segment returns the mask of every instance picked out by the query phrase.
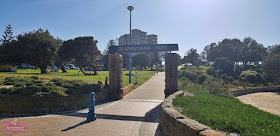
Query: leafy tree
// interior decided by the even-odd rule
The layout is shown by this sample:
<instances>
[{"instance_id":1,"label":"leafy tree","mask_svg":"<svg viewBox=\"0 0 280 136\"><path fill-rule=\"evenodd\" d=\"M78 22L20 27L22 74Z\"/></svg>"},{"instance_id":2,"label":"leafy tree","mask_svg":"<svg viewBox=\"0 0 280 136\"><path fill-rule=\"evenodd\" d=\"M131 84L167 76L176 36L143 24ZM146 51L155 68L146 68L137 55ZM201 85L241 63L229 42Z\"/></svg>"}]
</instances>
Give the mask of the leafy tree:
<instances>
[{"instance_id":1,"label":"leafy tree","mask_svg":"<svg viewBox=\"0 0 280 136\"><path fill-rule=\"evenodd\" d=\"M160 63L160 58L159 60L160 55L159 57L159 52L148 52L150 53L146 53L148 57L149 62L148 63L148 67L149 65L152 71L153 64L154 65Z\"/></svg>"},{"instance_id":2,"label":"leafy tree","mask_svg":"<svg viewBox=\"0 0 280 136\"><path fill-rule=\"evenodd\" d=\"M269 54L264 61L262 65L263 69L265 73L265 75L267 79L272 78L273 82L276 83L280 83L279 81L280 73L280 48L279 44L278 46L276 45L269 53Z\"/></svg>"},{"instance_id":3,"label":"leafy tree","mask_svg":"<svg viewBox=\"0 0 280 136\"><path fill-rule=\"evenodd\" d=\"M238 63L239 62L243 62L243 65L248 65L246 64L254 62L258 63L257 60L257 55L258 57L258 61L262 61L264 57L265 55L266 57L266 48L264 48L262 44L258 43L253 39L249 37L245 37L242 41L236 38L232 39L225 39L218 43L219 44L214 43L207 45L201 55L205 58L206 55L207 62L208 61L212 62L217 58L224 57L229 59L230 61Z\"/></svg>"},{"instance_id":4,"label":"leafy tree","mask_svg":"<svg viewBox=\"0 0 280 136\"><path fill-rule=\"evenodd\" d=\"M1 36L4 38L0 39L0 41L3 45L4 44L12 41L14 37L13 35L12 26L9 24L6 28L5 32L4 30L4 35Z\"/></svg>"},{"instance_id":5,"label":"leafy tree","mask_svg":"<svg viewBox=\"0 0 280 136\"><path fill-rule=\"evenodd\" d=\"M70 52L67 52L67 56L64 58L72 59L74 60L74 64L79 67L81 72L85 75L89 75L84 69L84 67L92 67L94 70L94 74L97 74L96 67L96 63L95 62L97 59L101 54L97 47L97 42L94 38L90 36L85 36L87 37L78 37L74 39L71 39L67 41L63 42L63 46L67 46L62 48L68 48L66 49Z\"/></svg>"},{"instance_id":6,"label":"leafy tree","mask_svg":"<svg viewBox=\"0 0 280 136\"><path fill-rule=\"evenodd\" d=\"M47 66L53 64L54 58L58 49L61 44L61 40L57 39L56 39L51 35L50 34L48 30L45 31L41 29L39 29L36 31L30 32L18 35L17 37L17 41L13 42L12 41L11 47L13 56L14 55L21 59L19 59L18 62L33 65L38 67L41 69L41 73L46 73Z\"/></svg>"},{"instance_id":7,"label":"leafy tree","mask_svg":"<svg viewBox=\"0 0 280 136\"><path fill-rule=\"evenodd\" d=\"M230 76L234 75L233 74L233 66L232 62L230 62L227 58L221 57L222 58L217 58L214 62L213 67L217 72L218 70L218 73L219 75L226 74Z\"/></svg>"},{"instance_id":8,"label":"leafy tree","mask_svg":"<svg viewBox=\"0 0 280 136\"><path fill-rule=\"evenodd\" d=\"M137 66L141 68L142 67L147 67L149 64L148 65L149 61L149 56L148 56L144 53L140 53L142 54L135 55L132 60L132 64L133 66Z\"/></svg>"},{"instance_id":9,"label":"leafy tree","mask_svg":"<svg viewBox=\"0 0 280 136\"><path fill-rule=\"evenodd\" d=\"M102 56L103 64L104 62L104 67L108 69L108 65L109 61L108 59L109 51L109 47L112 46L118 46L118 42L116 38L116 40L111 39L110 41L109 39L106 49L104 49Z\"/></svg>"},{"instance_id":10,"label":"leafy tree","mask_svg":"<svg viewBox=\"0 0 280 136\"><path fill-rule=\"evenodd\" d=\"M62 46L59 47L61 48L59 48L56 56L55 61L56 66L60 67L62 71L63 72L67 72L67 71L64 66L66 62L70 61L71 60L72 52L73 51L70 46L66 43L68 42L63 42Z\"/></svg>"},{"instance_id":11,"label":"leafy tree","mask_svg":"<svg viewBox=\"0 0 280 136\"><path fill-rule=\"evenodd\" d=\"M183 59L183 63L190 63L195 66L198 66L199 64L199 54L198 54L196 49L191 48L185 55Z\"/></svg>"},{"instance_id":12,"label":"leafy tree","mask_svg":"<svg viewBox=\"0 0 280 136\"><path fill-rule=\"evenodd\" d=\"M238 39L224 39L223 41L218 43L219 44L212 43L209 48L208 46L207 56L207 60L213 62L216 58L225 57L232 61L233 62L238 62L239 55L239 51L238 51L240 44L241 46L241 41Z\"/></svg>"},{"instance_id":13,"label":"leafy tree","mask_svg":"<svg viewBox=\"0 0 280 136\"><path fill-rule=\"evenodd\" d=\"M256 62L257 60L257 55L258 57L258 61L263 61L264 57L268 55L267 54L266 50L267 50L262 44L258 43L257 42L257 41L249 37L245 37L243 40L240 53L241 58L240 61L243 62L243 65L247 65L248 62Z\"/></svg>"}]
</instances>

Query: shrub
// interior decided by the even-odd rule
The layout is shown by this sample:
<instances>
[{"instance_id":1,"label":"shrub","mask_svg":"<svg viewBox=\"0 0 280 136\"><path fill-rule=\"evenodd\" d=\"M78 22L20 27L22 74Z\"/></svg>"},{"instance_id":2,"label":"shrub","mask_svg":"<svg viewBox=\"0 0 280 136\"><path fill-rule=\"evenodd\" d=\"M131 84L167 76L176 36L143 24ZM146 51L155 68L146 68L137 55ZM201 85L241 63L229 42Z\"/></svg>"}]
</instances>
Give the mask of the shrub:
<instances>
[{"instance_id":1,"label":"shrub","mask_svg":"<svg viewBox=\"0 0 280 136\"><path fill-rule=\"evenodd\" d=\"M207 77L206 75L202 74L198 77L198 83L200 84L204 83Z\"/></svg>"},{"instance_id":2,"label":"shrub","mask_svg":"<svg viewBox=\"0 0 280 136\"><path fill-rule=\"evenodd\" d=\"M20 78L18 77L9 77L5 78L5 80L3 82L4 85L14 85L16 83L20 82Z\"/></svg>"},{"instance_id":3,"label":"shrub","mask_svg":"<svg viewBox=\"0 0 280 136\"><path fill-rule=\"evenodd\" d=\"M54 78L50 81L52 82L56 82L55 83L63 80L60 78Z\"/></svg>"},{"instance_id":4,"label":"shrub","mask_svg":"<svg viewBox=\"0 0 280 136\"><path fill-rule=\"evenodd\" d=\"M66 88L73 88L75 86L69 83L64 83L60 86Z\"/></svg>"},{"instance_id":5,"label":"shrub","mask_svg":"<svg viewBox=\"0 0 280 136\"><path fill-rule=\"evenodd\" d=\"M69 81L70 80L66 80L59 78L53 78L51 81L55 83L55 85L60 86L64 83L68 83Z\"/></svg>"},{"instance_id":6,"label":"shrub","mask_svg":"<svg viewBox=\"0 0 280 136\"><path fill-rule=\"evenodd\" d=\"M44 85L48 86L54 86L53 83L49 82Z\"/></svg>"},{"instance_id":7,"label":"shrub","mask_svg":"<svg viewBox=\"0 0 280 136\"><path fill-rule=\"evenodd\" d=\"M217 73L215 69L212 67L211 67L206 70L206 74L214 77L217 77Z\"/></svg>"},{"instance_id":8,"label":"shrub","mask_svg":"<svg viewBox=\"0 0 280 136\"><path fill-rule=\"evenodd\" d=\"M51 86L41 86L43 87L38 87L38 90L39 88L41 92L51 92L53 90L57 90L58 88L59 87ZM65 90L63 88L59 88L61 90Z\"/></svg>"},{"instance_id":9,"label":"shrub","mask_svg":"<svg viewBox=\"0 0 280 136\"><path fill-rule=\"evenodd\" d=\"M220 58L215 59L213 66L213 67L216 71L220 71L217 73L220 75L224 74L231 75L233 74L233 63L228 60L227 58L222 57Z\"/></svg>"},{"instance_id":10,"label":"shrub","mask_svg":"<svg viewBox=\"0 0 280 136\"><path fill-rule=\"evenodd\" d=\"M14 88L0 88L0 94L9 94L10 95L14 93Z\"/></svg>"},{"instance_id":11,"label":"shrub","mask_svg":"<svg viewBox=\"0 0 280 136\"><path fill-rule=\"evenodd\" d=\"M87 83L83 82L85 81L79 80L75 80L71 83L73 84L73 88L77 88L76 89L80 88Z\"/></svg>"},{"instance_id":12,"label":"shrub","mask_svg":"<svg viewBox=\"0 0 280 136\"><path fill-rule=\"evenodd\" d=\"M83 93L81 89L68 88L65 92L67 94L71 95L72 94L76 94Z\"/></svg>"},{"instance_id":13,"label":"shrub","mask_svg":"<svg viewBox=\"0 0 280 136\"><path fill-rule=\"evenodd\" d=\"M5 82L2 84L7 85L14 85L14 83L12 82Z\"/></svg>"},{"instance_id":14,"label":"shrub","mask_svg":"<svg viewBox=\"0 0 280 136\"><path fill-rule=\"evenodd\" d=\"M264 81L262 77L258 72L250 70L245 70L247 71L243 71L240 75L238 79L240 80L238 81L253 83L257 83L255 84L259 83L263 83Z\"/></svg>"},{"instance_id":15,"label":"shrub","mask_svg":"<svg viewBox=\"0 0 280 136\"><path fill-rule=\"evenodd\" d=\"M31 76L32 79L38 80L40 78L37 76Z\"/></svg>"},{"instance_id":16,"label":"shrub","mask_svg":"<svg viewBox=\"0 0 280 136\"><path fill-rule=\"evenodd\" d=\"M44 83L36 83L35 86L44 86Z\"/></svg>"},{"instance_id":17,"label":"shrub","mask_svg":"<svg viewBox=\"0 0 280 136\"><path fill-rule=\"evenodd\" d=\"M59 96L67 96L67 94L61 90L53 90L49 92L50 95Z\"/></svg>"},{"instance_id":18,"label":"shrub","mask_svg":"<svg viewBox=\"0 0 280 136\"><path fill-rule=\"evenodd\" d=\"M222 80L218 79L208 76L204 83L205 87L209 93L214 94L225 95L223 96L230 95L227 92L227 88L229 87L225 86L227 85L223 83Z\"/></svg>"},{"instance_id":19,"label":"shrub","mask_svg":"<svg viewBox=\"0 0 280 136\"><path fill-rule=\"evenodd\" d=\"M15 83L14 86L17 87L25 87L25 84L21 82L17 82L19 83Z\"/></svg>"},{"instance_id":20,"label":"shrub","mask_svg":"<svg viewBox=\"0 0 280 136\"><path fill-rule=\"evenodd\" d=\"M20 94L25 96L29 96L33 95L38 92L40 92L38 90L32 87L27 87L25 88L21 88L17 89L17 90L16 94Z\"/></svg>"},{"instance_id":21,"label":"shrub","mask_svg":"<svg viewBox=\"0 0 280 136\"><path fill-rule=\"evenodd\" d=\"M16 71L16 67L14 67L10 65L1 65L0 68L0 72L11 72Z\"/></svg>"},{"instance_id":22,"label":"shrub","mask_svg":"<svg viewBox=\"0 0 280 136\"><path fill-rule=\"evenodd\" d=\"M194 71L182 71L182 73L181 71L179 76L180 78L184 77L193 82L196 82L199 75L203 73L195 71Z\"/></svg>"},{"instance_id":23,"label":"shrub","mask_svg":"<svg viewBox=\"0 0 280 136\"><path fill-rule=\"evenodd\" d=\"M221 78L225 81L232 82L234 81L233 77L229 76L225 75L227 74L222 74Z\"/></svg>"},{"instance_id":24,"label":"shrub","mask_svg":"<svg viewBox=\"0 0 280 136\"><path fill-rule=\"evenodd\" d=\"M34 82L26 82L25 84L27 87L32 86L36 85L35 84Z\"/></svg>"},{"instance_id":25,"label":"shrub","mask_svg":"<svg viewBox=\"0 0 280 136\"><path fill-rule=\"evenodd\" d=\"M32 81L36 84L41 83L45 83L41 80L34 80Z\"/></svg>"}]
</instances>

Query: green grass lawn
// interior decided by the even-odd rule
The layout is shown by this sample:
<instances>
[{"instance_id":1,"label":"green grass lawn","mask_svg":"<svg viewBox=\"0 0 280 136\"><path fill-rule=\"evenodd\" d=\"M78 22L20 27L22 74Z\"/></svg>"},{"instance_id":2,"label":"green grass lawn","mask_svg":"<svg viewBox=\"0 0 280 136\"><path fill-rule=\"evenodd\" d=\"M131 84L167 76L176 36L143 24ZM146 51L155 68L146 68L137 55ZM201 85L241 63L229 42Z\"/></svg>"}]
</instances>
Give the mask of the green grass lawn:
<instances>
[{"instance_id":1,"label":"green grass lawn","mask_svg":"<svg viewBox=\"0 0 280 136\"><path fill-rule=\"evenodd\" d=\"M50 80L53 78L59 78L69 80L82 80L88 83L97 83L97 81L102 81L104 85L104 82L106 77L109 77L109 72L107 71L98 71L98 75L96 75L84 76L80 71L80 75L78 75L78 71L80 70L66 70L68 71L67 73L63 73L60 71L47 74L40 74L40 69L35 70L29 69L21 69L16 72L18 73L6 72L0 72L0 82L1 82L7 77L17 77L15 76L22 77L26 77L37 76L45 80ZM138 84L135 86L137 87L139 86L148 80L153 74L154 76L155 71L138 71ZM128 80L128 76L125 75L129 72L127 71L123 71L123 87L124 87L129 85ZM132 79L132 83L134 83L135 82L134 71L131 73L133 74Z\"/></svg>"},{"instance_id":2,"label":"green grass lawn","mask_svg":"<svg viewBox=\"0 0 280 136\"><path fill-rule=\"evenodd\" d=\"M217 129L228 132L235 132L241 134L245 136L280 136L280 117L271 114L258 109L250 105L246 105L241 102L236 98L232 96L224 96L215 94L211 94L207 91L203 90L201 86L197 85L198 86L187 86L183 87L190 92L195 94L195 96L186 96L178 97L174 99L173 103L176 107L180 107L182 109L182 113L193 119L198 121L212 128L213 129Z\"/></svg>"}]
</instances>

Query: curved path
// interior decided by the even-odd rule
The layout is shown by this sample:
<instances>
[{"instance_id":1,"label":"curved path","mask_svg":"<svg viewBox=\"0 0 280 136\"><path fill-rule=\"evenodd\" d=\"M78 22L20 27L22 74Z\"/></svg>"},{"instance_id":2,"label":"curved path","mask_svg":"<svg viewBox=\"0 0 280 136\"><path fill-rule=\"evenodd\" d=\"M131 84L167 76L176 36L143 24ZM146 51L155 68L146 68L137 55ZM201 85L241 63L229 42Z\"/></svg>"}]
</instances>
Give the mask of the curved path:
<instances>
[{"instance_id":1,"label":"curved path","mask_svg":"<svg viewBox=\"0 0 280 136\"><path fill-rule=\"evenodd\" d=\"M246 104L249 104L260 109L271 113L276 115L280 116L280 92L257 92L259 93L255 93L244 95L237 97L239 100Z\"/></svg>"},{"instance_id":2,"label":"curved path","mask_svg":"<svg viewBox=\"0 0 280 136\"><path fill-rule=\"evenodd\" d=\"M150 79L145 83L124 97L124 99L96 106L97 120L88 123L86 120L88 109L86 109L67 114L59 115L49 115L33 117L25 117L17 118L22 122L26 122L28 125L28 129L24 132L18 135L66 135L64 136L80 135L89 136L87 135L98 136L145 136L160 135L159 131L158 126L160 119L161 108L160 107L161 103L164 99L165 81L164 83L165 76L165 72L159 72L159 75L156 74ZM0 135L3 136L7 135L11 135L4 131L2 124L0 127ZM0 119L0 124L4 121L9 121L9 119Z\"/></svg>"}]
</instances>

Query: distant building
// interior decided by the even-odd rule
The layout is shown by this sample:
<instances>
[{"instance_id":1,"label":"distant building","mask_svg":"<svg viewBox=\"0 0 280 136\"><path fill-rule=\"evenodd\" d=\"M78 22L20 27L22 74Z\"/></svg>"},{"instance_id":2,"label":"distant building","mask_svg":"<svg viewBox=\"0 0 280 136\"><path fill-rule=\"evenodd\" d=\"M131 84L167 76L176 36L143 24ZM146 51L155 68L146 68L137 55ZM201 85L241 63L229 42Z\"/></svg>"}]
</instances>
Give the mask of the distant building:
<instances>
[{"instance_id":1,"label":"distant building","mask_svg":"<svg viewBox=\"0 0 280 136\"><path fill-rule=\"evenodd\" d=\"M150 44L157 44L157 35L153 34L149 35L146 34L148 33L137 29L133 29L132 31L131 38L131 44L133 45ZM125 45L129 45L130 43L130 39L129 34L126 34L122 35L119 39L119 44L120 46Z\"/></svg>"},{"instance_id":2,"label":"distant building","mask_svg":"<svg viewBox=\"0 0 280 136\"><path fill-rule=\"evenodd\" d=\"M157 44L157 35L153 34L149 35L148 36L148 43L151 44Z\"/></svg>"}]
</instances>

